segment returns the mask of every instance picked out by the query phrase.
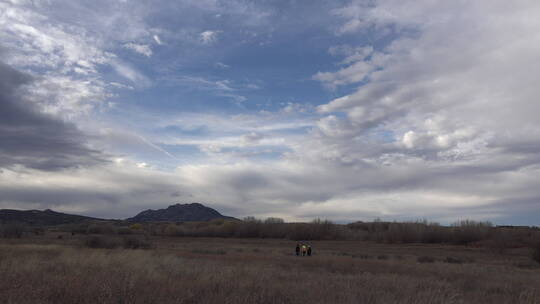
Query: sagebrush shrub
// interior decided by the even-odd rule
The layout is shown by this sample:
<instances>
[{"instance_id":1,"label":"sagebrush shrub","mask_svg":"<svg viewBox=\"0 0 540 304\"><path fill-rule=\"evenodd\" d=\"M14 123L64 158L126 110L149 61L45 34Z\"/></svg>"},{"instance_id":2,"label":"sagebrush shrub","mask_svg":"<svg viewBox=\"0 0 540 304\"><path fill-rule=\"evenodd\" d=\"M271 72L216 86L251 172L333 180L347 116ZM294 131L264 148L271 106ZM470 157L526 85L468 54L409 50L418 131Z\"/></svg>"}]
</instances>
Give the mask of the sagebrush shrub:
<instances>
[{"instance_id":1,"label":"sagebrush shrub","mask_svg":"<svg viewBox=\"0 0 540 304\"><path fill-rule=\"evenodd\" d=\"M433 257L427 256L421 256L419 257L418 257L417 261L420 263L431 263L435 262L435 259Z\"/></svg>"},{"instance_id":2,"label":"sagebrush shrub","mask_svg":"<svg viewBox=\"0 0 540 304\"><path fill-rule=\"evenodd\" d=\"M118 239L110 237L98 236L91 236L87 238L86 237L85 243L86 247L93 248L113 249L114 248L119 247L120 243L119 243Z\"/></svg>"},{"instance_id":3,"label":"sagebrush shrub","mask_svg":"<svg viewBox=\"0 0 540 304\"><path fill-rule=\"evenodd\" d=\"M152 247L150 242L140 237L132 236L127 236L129 237L124 237L123 242L123 248L128 249L149 249Z\"/></svg>"},{"instance_id":4,"label":"sagebrush shrub","mask_svg":"<svg viewBox=\"0 0 540 304\"><path fill-rule=\"evenodd\" d=\"M9 224L5 224L1 226L0 227L0 236L4 237L5 238L20 238L22 237L25 230L25 226L23 224L15 223L11 223Z\"/></svg>"},{"instance_id":5,"label":"sagebrush shrub","mask_svg":"<svg viewBox=\"0 0 540 304\"><path fill-rule=\"evenodd\" d=\"M450 256L445 258L444 262L454 264L461 264L464 262L461 259L452 257L451 258Z\"/></svg>"},{"instance_id":6,"label":"sagebrush shrub","mask_svg":"<svg viewBox=\"0 0 540 304\"><path fill-rule=\"evenodd\" d=\"M96 223L95 224L89 225L87 229L86 233L91 234L116 234L116 226L115 228L112 224Z\"/></svg>"}]
</instances>

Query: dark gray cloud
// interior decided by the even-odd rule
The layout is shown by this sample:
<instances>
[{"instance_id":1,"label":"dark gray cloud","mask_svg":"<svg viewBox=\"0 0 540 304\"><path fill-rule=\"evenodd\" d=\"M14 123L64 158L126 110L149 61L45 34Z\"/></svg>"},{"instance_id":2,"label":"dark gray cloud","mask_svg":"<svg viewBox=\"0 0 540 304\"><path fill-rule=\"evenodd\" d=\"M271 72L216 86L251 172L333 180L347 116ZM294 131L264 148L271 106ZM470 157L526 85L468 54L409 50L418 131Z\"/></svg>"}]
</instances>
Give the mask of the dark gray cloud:
<instances>
[{"instance_id":1,"label":"dark gray cloud","mask_svg":"<svg viewBox=\"0 0 540 304\"><path fill-rule=\"evenodd\" d=\"M86 138L83 133L72 124L60 120L50 115L39 112L36 105L24 98L26 93L25 86L33 81L32 77L0 62L0 167L8 168L18 165L29 168L51 171L81 166L95 165L106 161L106 156L99 151L89 148L85 142Z\"/></svg>"}]
</instances>

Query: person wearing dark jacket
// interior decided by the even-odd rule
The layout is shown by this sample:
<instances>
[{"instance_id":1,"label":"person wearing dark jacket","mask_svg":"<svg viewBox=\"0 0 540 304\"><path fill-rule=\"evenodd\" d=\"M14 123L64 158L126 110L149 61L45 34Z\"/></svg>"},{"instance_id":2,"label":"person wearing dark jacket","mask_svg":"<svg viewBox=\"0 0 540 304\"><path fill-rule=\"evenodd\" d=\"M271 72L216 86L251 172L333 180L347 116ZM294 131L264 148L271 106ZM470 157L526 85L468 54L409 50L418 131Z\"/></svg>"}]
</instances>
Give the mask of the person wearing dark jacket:
<instances>
[{"instance_id":1,"label":"person wearing dark jacket","mask_svg":"<svg viewBox=\"0 0 540 304\"><path fill-rule=\"evenodd\" d=\"M307 252L307 256L311 256L312 252L312 249L310 245L308 245Z\"/></svg>"},{"instance_id":2,"label":"person wearing dark jacket","mask_svg":"<svg viewBox=\"0 0 540 304\"><path fill-rule=\"evenodd\" d=\"M296 244L295 253L296 251L296 256L299 256L300 252L300 244L298 243Z\"/></svg>"}]
</instances>

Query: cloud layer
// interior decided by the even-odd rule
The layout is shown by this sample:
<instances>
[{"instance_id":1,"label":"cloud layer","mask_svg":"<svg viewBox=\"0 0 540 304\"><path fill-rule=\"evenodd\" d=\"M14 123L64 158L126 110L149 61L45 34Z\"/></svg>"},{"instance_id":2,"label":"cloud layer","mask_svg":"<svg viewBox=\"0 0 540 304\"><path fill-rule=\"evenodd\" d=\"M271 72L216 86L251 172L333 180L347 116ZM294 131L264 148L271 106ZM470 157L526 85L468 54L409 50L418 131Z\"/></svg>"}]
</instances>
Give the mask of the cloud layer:
<instances>
[{"instance_id":1,"label":"cloud layer","mask_svg":"<svg viewBox=\"0 0 540 304\"><path fill-rule=\"evenodd\" d=\"M488 219L499 223L536 224L540 211L540 192L535 185L540 175L540 125L536 116L540 111L538 80L540 43L539 4L532 1L454 1L450 2L381 0L322 3L324 11L296 5L247 4L243 1L186 1L150 8L142 4L104 3L102 11L75 1L59 5L56 13L49 12L47 4L13 3L0 4L0 42L8 65L0 65L0 135L2 140L0 164L4 169L0 176L1 207L51 207L107 217L129 217L141 209L162 206L178 201L203 201L234 216L280 216L292 221L323 217L341 221L383 219L414 220L422 217L447 223L460 218ZM331 98L318 102L298 102L324 93ZM80 21L74 22L74 12L80 12ZM318 84L316 92L304 83ZM292 95L288 98L280 95L282 90ZM131 14L120 13L129 7ZM261 79L246 76L261 74ZM248 73L256 65L257 73Z\"/></svg>"},{"instance_id":2,"label":"cloud layer","mask_svg":"<svg viewBox=\"0 0 540 304\"><path fill-rule=\"evenodd\" d=\"M84 135L73 124L64 122L49 115L35 110L36 106L24 98L28 93L25 87L31 84L33 80L31 76L20 72L0 62L0 168L11 168L15 166L19 166L47 171L52 171L81 166L92 166L107 161L101 152L87 146Z\"/></svg>"}]
</instances>

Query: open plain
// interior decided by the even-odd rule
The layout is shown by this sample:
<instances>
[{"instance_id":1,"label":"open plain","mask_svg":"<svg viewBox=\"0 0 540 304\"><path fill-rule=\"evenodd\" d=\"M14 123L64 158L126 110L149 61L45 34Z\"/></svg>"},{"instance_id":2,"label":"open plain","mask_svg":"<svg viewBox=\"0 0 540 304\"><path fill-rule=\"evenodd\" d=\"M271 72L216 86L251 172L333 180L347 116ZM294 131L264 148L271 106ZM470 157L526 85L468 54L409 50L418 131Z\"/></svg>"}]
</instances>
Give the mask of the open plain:
<instances>
[{"instance_id":1,"label":"open plain","mask_svg":"<svg viewBox=\"0 0 540 304\"><path fill-rule=\"evenodd\" d=\"M148 237L150 249L100 249L88 248L83 244L89 236L57 233L46 233L45 235L19 239L3 239L0 244L0 297L2 303L287 303L540 303L540 265L531 260L529 248L515 248L497 252L485 247L432 244L390 244L367 241L309 241L314 250L312 257L297 257L294 253L295 241L270 239L162 237L158 236Z\"/></svg>"}]
</instances>

